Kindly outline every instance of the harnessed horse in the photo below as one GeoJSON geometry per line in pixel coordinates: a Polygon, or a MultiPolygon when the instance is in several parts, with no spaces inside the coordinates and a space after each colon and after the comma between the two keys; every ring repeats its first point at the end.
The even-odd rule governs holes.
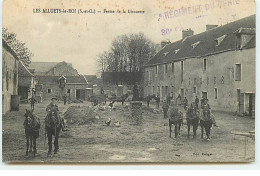
{"type": "Polygon", "coordinates": [[[179,134],[180,136],[180,128],[183,123],[183,115],[181,111],[180,111],[176,108],[172,108],[171,110],[170,108],[169,115],[169,121],[170,133],[169,137],[171,138],[172,126],[173,123],[175,127],[175,139],[179,134]]]}
{"type": "Polygon", "coordinates": [[[190,127],[192,124],[193,130],[193,138],[196,138],[196,133],[199,123],[199,119],[200,121],[199,117],[200,113],[199,112],[196,108],[193,103],[192,103],[190,107],[188,109],[186,115],[187,119],[188,133],[188,138],[190,135],[190,127]]]}
{"type": "Polygon", "coordinates": [[[26,109],[24,124],[23,123],[25,130],[25,135],[27,140],[26,147],[27,145],[26,153],[26,157],[28,154],[29,144],[30,146],[30,152],[33,152],[34,157],[37,152],[36,147],[36,140],[39,136],[40,124],[40,119],[34,116],[36,115],[33,114],[33,110],[28,110],[26,109]]]}
{"type": "Polygon", "coordinates": [[[47,132],[48,144],[49,148],[48,153],[48,155],[51,154],[52,150],[52,136],[54,136],[54,154],[56,154],[57,153],[59,148],[58,144],[59,134],[61,130],[62,126],[62,121],[58,114],[57,110],[51,109],[53,110],[50,110],[45,119],[45,131],[46,129],[45,135],[45,137],[47,132]]]}

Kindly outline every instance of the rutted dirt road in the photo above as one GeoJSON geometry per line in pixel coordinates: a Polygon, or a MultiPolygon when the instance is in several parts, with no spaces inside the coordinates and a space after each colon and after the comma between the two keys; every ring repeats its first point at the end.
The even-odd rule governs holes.
{"type": "MultiPolygon", "coordinates": [[[[22,104],[19,111],[15,112],[11,112],[3,116],[2,148],[3,158],[3,162],[89,162],[93,163],[98,162],[246,162],[254,160],[254,141],[250,138],[235,135],[231,133],[232,131],[247,132],[254,130],[254,119],[244,117],[240,117],[218,112],[213,112],[219,127],[213,127],[210,141],[200,139],[200,126],[198,129],[197,139],[187,138],[187,125],[181,126],[181,135],[177,138],[169,138],[169,133],[168,120],[163,118],[162,112],[157,113],[153,113],[151,109],[143,108],[143,123],[140,125],[134,125],[130,117],[130,107],[116,104],[116,110],[108,110],[95,112],[97,117],[95,123],[89,123],[82,125],[78,125],[74,124],[69,126],[70,131],[61,133],[59,142],[60,150],[58,154],[47,157],[47,141],[45,142],[43,122],[40,133],[40,138],[37,139],[37,144],[38,154],[34,157],[30,156],[25,156],[26,143],[23,125],[25,109],[29,108],[29,104],[22,104]],[[112,121],[110,126],[106,126],[105,122],[110,117],[112,121]],[[114,123],[120,121],[120,127],[117,127],[114,123]]],[[[43,121],[46,114],[45,109],[48,102],[44,102],[35,106],[35,114],[43,121]]],[[[86,102],[78,104],[63,105],[61,101],[58,104],[62,115],[71,106],[76,106],[83,109],[90,104],[86,102]]]]}

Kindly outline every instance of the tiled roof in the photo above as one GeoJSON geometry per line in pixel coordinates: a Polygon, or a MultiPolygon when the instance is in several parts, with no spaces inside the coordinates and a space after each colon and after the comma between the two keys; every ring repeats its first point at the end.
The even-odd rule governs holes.
{"type": "Polygon", "coordinates": [[[52,68],[60,62],[31,62],[29,65],[29,69],[34,69],[36,73],[37,72],[46,72],[50,70],[52,68]]]}
{"type": "MultiPolygon", "coordinates": [[[[37,81],[38,79],[39,84],[58,84],[58,81],[61,76],[36,76],[37,81]]],[[[85,79],[83,75],[79,75],[77,76],[65,76],[66,80],[67,80],[67,84],[88,84],[87,80],[85,79]]]]}
{"type": "MultiPolygon", "coordinates": [[[[157,53],[145,66],[148,66],[165,63],[174,62],[172,61],[188,58],[204,56],[229,50],[236,50],[236,34],[233,33],[241,27],[241,32],[251,32],[255,27],[256,15],[251,16],[247,17],[225,25],[217,27],[207,31],[194,35],[187,37],[183,40],[180,40],[165,46],[162,50],[157,53]],[[216,39],[218,39],[225,34],[226,36],[221,42],[217,47],[216,39]],[[196,47],[192,48],[196,42],[199,42],[196,47]],[[248,28],[252,30],[246,30],[245,28],[248,28]],[[174,52],[179,49],[181,49],[177,52],[174,52]],[[168,53],[167,56],[163,53],[168,53]]],[[[255,47],[255,36],[244,48],[242,49],[246,49],[255,47]]]]}
{"type": "Polygon", "coordinates": [[[95,75],[84,75],[88,82],[92,82],[96,80],[97,78],[97,76],[95,75]]]}

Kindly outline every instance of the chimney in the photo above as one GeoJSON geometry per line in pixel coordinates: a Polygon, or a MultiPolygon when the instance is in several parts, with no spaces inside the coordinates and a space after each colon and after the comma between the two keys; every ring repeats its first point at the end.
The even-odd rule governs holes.
{"type": "Polygon", "coordinates": [[[194,31],[190,29],[185,29],[187,30],[183,30],[182,33],[182,39],[187,38],[185,37],[192,36],[194,33],[194,31]]]}
{"type": "Polygon", "coordinates": [[[206,31],[207,31],[214,28],[218,27],[218,25],[206,25],[206,31]]]}
{"type": "Polygon", "coordinates": [[[162,48],[167,45],[171,43],[169,40],[163,40],[161,43],[161,48],[162,48]]]}

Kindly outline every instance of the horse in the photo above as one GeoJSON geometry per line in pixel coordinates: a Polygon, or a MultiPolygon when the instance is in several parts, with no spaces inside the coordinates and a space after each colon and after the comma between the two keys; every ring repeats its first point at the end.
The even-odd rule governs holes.
{"type": "Polygon", "coordinates": [[[213,122],[212,118],[210,116],[210,111],[208,110],[204,110],[201,116],[200,122],[201,130],[201,139],[203,139],[204,128],[205,128],[206,136],[207,136],[207,140],[211,139],[210,138],[210,132],[213,122]]]}
{"type": "Polygon", "coordinates": [[[33,152],[33,155],[34,157],[37,152],[36,147],[36,140],[39,136],[40,124],[40,119],[36,117],[33,113],[33,110],[27,110],[26,108],[25,119],[23,125],[24,125],[25,131],[26,140],[27,140],[26,144],[27,148],[26,151],[26,155],[27,157],[29,152],[33,152]],[[28,152],[29,146],[30,144],[30,149],[28,152]]]}
{"type": "Polygon", "coordinates": [[[180,128],[183,123],[183,115],[181,111],[180,111],[176,108],[172,108],[171,110],[170,108],[169,115],[169,123],[170,133],[169,137],[171,138],[172,126],[173,123],[175,127],[175,139],[179,134],[180,136],[180,128]]]}
{"type": "Polygon", "coordinates": [[[45,119],[45,138],[47,132],[48,144],[49,148],[48,151],[48,155],[50,155],[52,151],[52,136],[54,136],[54,154],[57,154],[59,147],[58,143],[59,135],[60,132],[62,127],[62,119],[60,118],[58,113],[57,110],[51,109],[53,110],[50,110],[45,119]]]}
{"type": "Polygon", "coordinates": [[[193,138],[196,138],[196,133],[199,123],[200,118],[199,117],[200,113],[199,112],[193,104],[191,104],[191,105],[188,109],[186,113],[188,130],[188,139],[190,135],[190,128],[191,124],[193,128],[193,138]]]}

